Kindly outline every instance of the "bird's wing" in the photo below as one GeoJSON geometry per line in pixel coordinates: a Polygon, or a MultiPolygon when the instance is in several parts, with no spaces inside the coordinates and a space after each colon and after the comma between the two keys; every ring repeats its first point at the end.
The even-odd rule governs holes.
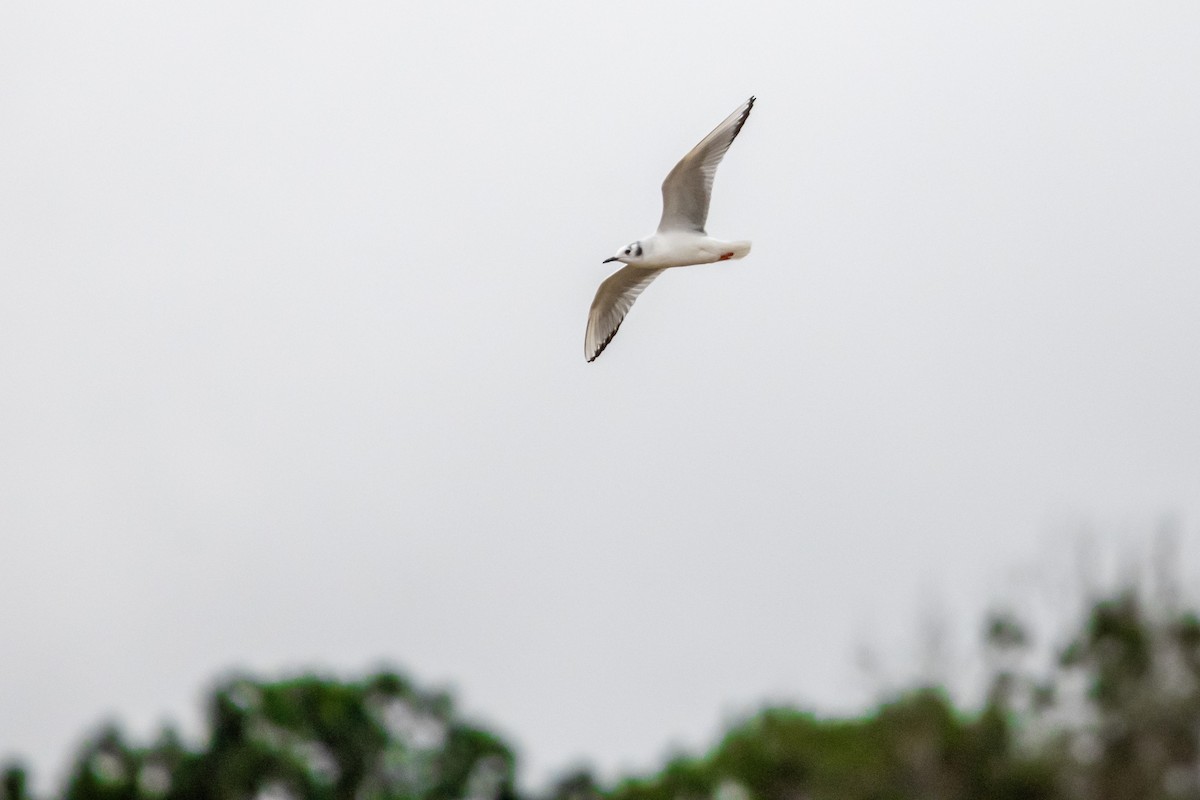
{"type": "Polygon", "coordinates": [[[658,230],[690,230],[704,233],[715,172],[722,159],[747,119],[756,100],[752,96],[720,124],[687,154],[670,172],[662,185],[663,211],[658,230]]]}
{"type": "Polygon", "coordinates": [[[613,338],[638,296],[664,270],[625,266],[610,276],[600,285],[590,308],[585,338],[585,357],[589,362],[595,360],[613,338]]]}

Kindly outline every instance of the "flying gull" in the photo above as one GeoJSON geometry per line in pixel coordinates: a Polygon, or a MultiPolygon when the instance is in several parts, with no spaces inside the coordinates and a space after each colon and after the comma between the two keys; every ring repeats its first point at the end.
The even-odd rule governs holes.
{"type": "Polygon", "coordinates": [[[590,307],[585,338],[585,357],[589,362],[595,360],[611,341],[638,296],[665,269],[743,258],[752,249],[749,241],[721,241],[708,237],[705,228],[716,169],[747,119],[755,101],[753,95],[695,146],[670,172],[662,184],[663,212],[657,231],[650,236],[625,246],[605,262],[619,261],[626,265],[602,282],[590,307]]]}

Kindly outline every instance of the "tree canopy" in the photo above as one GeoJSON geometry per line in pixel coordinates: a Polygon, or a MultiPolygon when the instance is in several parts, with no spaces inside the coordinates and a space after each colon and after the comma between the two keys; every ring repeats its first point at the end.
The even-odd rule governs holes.
{"type": "MultiPolygon", "coordinates": [[[[420,688],[405,675],[384,671],[355,681],[310,674],[274,680],[245,675],[227,676],[208,694],[205,737],[191,746],[169,727],[148,743],[133,741],[114,723],[98,728],[77,751],[67,781],[53,796],[68,800],[829,800],[1040,800],[1200,797],[1200,619],[1195,612],[1155,606],[1130,589],[1096,601],[1047,671],[1022,670],[1022,655],[1032,647],[1029,630],[1012,614],[996,614],[984,624],[983,644],[993,668],[983,708],[962,709],[939,687],[917,685],[858,718],[827,718],[792,707],[766,707],[732,725],[707,754],[675,756],[654,774],[622,777],[605,786],[585,769],[568,773],[547,790],[531,795],[517,787],[514,748],[496,733],[462,718],[448,693],[420,688]]],[[[18,762],[0,768],[0,800],[30,800],[28,773],[18,762]]]]}

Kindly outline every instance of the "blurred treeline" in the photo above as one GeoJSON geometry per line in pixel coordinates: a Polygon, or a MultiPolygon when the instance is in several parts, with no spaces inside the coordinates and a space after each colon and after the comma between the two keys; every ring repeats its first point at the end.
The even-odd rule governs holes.
{"type": "MultiPolygon", "coordinates": [[[[207,729],[203,740],[190,745],[168,728],[152,742],[136,742],[112,725],[95,732],[77,751],[67,779],[56,795],[67,800],[722,800],[915,800],[1059,798],[1200,798],[1200,620],[1194,612],[1127,589],[1095,599],[1058,647],[1036,646],[1029,623],[1010,613],[995,613],[985,623],[980,649],[988,668],[986,699],[972,708],[961,708],[941,688],[915,685],[859,718],[825,718],[789,707],[768,707],[731,726],[710,753],[672,758],[658,773],[601,783],[587,770],[574,771],[543,792],[524,792],[516,785],[514,748],[499,735],[461,718],[448,694],[422,689],[400,674],[382,673],[355,682],[312,676],[270,682],[243,676],[226,678],[207,699],[207,729]]],[[[2,800],[28,800],[28,775],[14,762],[4,769],[2,800]]]]}

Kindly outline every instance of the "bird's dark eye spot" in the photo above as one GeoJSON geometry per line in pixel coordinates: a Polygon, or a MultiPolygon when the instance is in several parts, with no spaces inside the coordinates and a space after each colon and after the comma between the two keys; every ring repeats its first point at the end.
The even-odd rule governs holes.
{"type": "Polygon", "coordinates": [[[631,253],[631,249],[630,248],[626,248],[626,250],[624,251],[626,255],[629,255],[631,253]]]}

